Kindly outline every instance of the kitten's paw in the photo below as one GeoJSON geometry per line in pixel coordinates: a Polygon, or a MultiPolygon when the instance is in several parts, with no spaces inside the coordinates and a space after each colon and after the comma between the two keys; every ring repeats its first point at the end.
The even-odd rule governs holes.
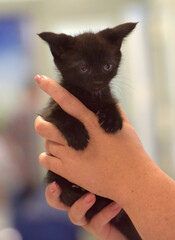
{"type": "Polygon", "coordinates": [[[122,125],[123,121],[121,117],[117,116],[119,117],[113,116],[111,114],[111,116],[104,114],[100,114],[99,117],[99,123],[101,127],[105,130],[105,132],[109,133],[113,133],[117,132],[117,131],[122,129],[122,125]]]}
{"type": "Polygon", "coordinates": [[[68,206],[72,206],[73,203],[82,196],[86,193],[87,193],[87,190],[84,189],[77,185],[72,183],[60,176],[49,170],[47,173],[46,178],[47,183],[51,183],[55,181],[61,188],[62,190],[60,197],[61,201],[66,205],[68,206]]]}
{"type": "Polygon", "coordinates": [[[69,126],[69,131],[66,131],[66,135],[64,132],[64,135],[66,139],[69,146],[72,147],[77,150],[82,150],[86,148],[88,144],[90,137],[89,139],[89,135],[85,127],[81,122],[77,120],[78,121],[71,122],[69,126]]]}
{"type": "Polygon", "coordinates": [[[60,196],[61,201],[66,205],[68,206],[72,206],[76,201],[86,193],[87,193],[87,190],[83,189],[80,187],[74,184],[70,184],[72,185],[66,185],[63,189],[62,187],[62,192],[60,196]]]}
{"type": "Polygon", "coordinates": [[[86,148],[88,144],[89,138],[88,131],[87,133],[86,129],[72,129],[68,136],[66,136],[66,139],[69,146],[72,147],[77,150],[82,150],[86,148]]]}

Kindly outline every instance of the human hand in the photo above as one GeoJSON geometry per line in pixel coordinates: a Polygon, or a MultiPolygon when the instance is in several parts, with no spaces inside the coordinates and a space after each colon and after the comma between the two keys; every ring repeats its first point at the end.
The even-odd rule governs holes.
{"type": "Polygon", "coordinates": [[[83,151],[77,151],[67,145],[66,141],[59,131],[50,123],[39,117],[35,120],[35,126],[37,133],[46,139],[45,144],[45,148],[51,155],[43,153],[38,157],[41,165],[74,183],[86,189],[90,192],[112,199],[119,203],[120,207],[124,205],[126,200],[131,199],[131,194],[132,184],[137,181],[137,170],[138,163],[141,159],[145,158],[146,154],[138,137],[128,120],[123,111],[121,110],[124,121],[122,130],[114,134],[106,134],[99,124],[96,115],[88,109],[76,98],[54,81],[46,77],[36,77],[36,81],[38,81],[38,86],[52,97],[61,107],[66,112],[83,122],[90,135],[90,140],[87,148],[83,151]]]}
{"type": "Polygon", "coordinates": [[[66,210],[68,211],[68,215],[72,223],[79,226],[83,227],[86,230],[93,234],[101,240],[126,240],[126,239],[114,226],[110,224],[110,220],[116,216],[120,211],[121,209],[118,204],[117,204],[113,202],[103,209],[98,213],[88,222],[85,217],[86,212],[90,209],[95,202],[95,195],[94,195],[90,193],[86,194],[75,202],[71,207],[68,207],[62,203],[59,197],[61,193],[61,189],[60,189],[59,185],[54,182],[47,187],[46,192],[46,198],[47,202],[50,206],[60,210],[66,210]]]}
{"type": "Polygon", "coordinates": [[[76,151],[68,146],[64,138],[56,128],[50,123],[45,121],[40,117],[37,118],[35,124],[36,130],[40,135],[46,139],[46,149],[54,156],[44,153],[40,155],[39,159],[41,164],[46,168],[58,174],[93,193],[112,199],[120,205],[127,213],[133,222],[142,238],[143,239],[162,240],[166,239],[171,240],[175,238],[174,223],[174,215],[175,197],[175,182],[165,174],[152,160],[145,152],[136,133],[123,113],[123,129],[115,134],[106,134],[100,126],[94,113],[89,110],[77,99],[69,93],[62,87],[52,80],[46,77],[41,78],[37,77],[39,87],[50,95],[61,107],[66,112],[83,122],[89,133],[90,137],[90,141],[87,147],[84,151],[76,151]]]}

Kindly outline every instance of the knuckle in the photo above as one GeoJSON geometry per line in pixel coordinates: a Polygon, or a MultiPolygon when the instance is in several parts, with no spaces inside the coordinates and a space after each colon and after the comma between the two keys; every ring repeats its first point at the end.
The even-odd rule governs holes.
{"type": "Polygon", "coordinates": [[[38,158],[40,164],[42,165],[43,159],[43,153],[41,153],[38,158]]]}
{"type": "Polygon", "coordinates": [[[37,117],[34,124],[36,132],[39,134],[41,134],[43,130],[43,124],[40,117],[37,117]]]}
{"type": "Polygon", "coordinates": [[[48,191],[49,193],[48,186],[45,193],[45,198],[48,205],[52,207],[53,207],[53,202],[49,196],[48,191]]]}
{"type": "Polygon", "coordinates": [[[73,224],[78,226],[82,226],[86,224],[86,220],[83,218],[84,219],[80,219],[74,214],[70,212],[72,211],[69,211],[68,214],[70,220],[73,224]]]}
{"type": "Polygon", "coordinates": [[[62,94],[63,95],[60,95],[58,100],[59,106],[60,104],[63,108],[65,104],[68,104],[68,100],[69,100],[66,95],[62,94]]]}
{"type": "Polygon", "coordinates": [[[34,124],[36,132],[38,132],[39,126],[39,119],[38,116],[35,120],[34,124]]]}
{"type": "Polygon", "coordinates": [[[44,153],[42,153],[40,154],[38,159],[40,164],[45,167],[47,167],[47,169],[50,169],[51,165],[50,167],[50,161],[48,161],[48,158],[46,154],[44,153]]]}
{"type": "Polygon", "coordinates": [[[70,212],[72,211],[69,211],[68,214],[70,220],[73,224],[78,225],[79,225],[78,222],[77,218],[70,212]]]}
{"type": "Polygon", "coordinates": [[[87,223],[87,221],[84,215],[78,217],[76,213],[71,211],[71,208],[70,211],[68,213],[69,218],[71,222],[75,225],[80,226],[85,226],[87,223]]]}

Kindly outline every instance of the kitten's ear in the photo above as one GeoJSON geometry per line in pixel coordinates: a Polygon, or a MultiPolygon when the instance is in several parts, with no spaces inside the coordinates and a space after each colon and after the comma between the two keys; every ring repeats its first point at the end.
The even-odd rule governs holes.
{"type": "Polygon", "coordinates": [[[128,36],[127,35],[131,33],[132,30],[136,27],[137,23],[124,23],[126,24],[122,24],[114,28],[110,29],[109,28],[104,30],[98,33],[109,42],[114,45],[115,45],[120,48],[123,40],[123,39],[128,36]]]}
{"type": "Polygon", "coordinates": [[[38,35],[38,36],[49,44],[52,54],[55,57],[53,58],[61,57],[66,51],[70,50],[73,44],[74,40],[75,39],[71,36],[64,34],[58,34],[50,32],[43,32],[39,34],[38,35]]]}

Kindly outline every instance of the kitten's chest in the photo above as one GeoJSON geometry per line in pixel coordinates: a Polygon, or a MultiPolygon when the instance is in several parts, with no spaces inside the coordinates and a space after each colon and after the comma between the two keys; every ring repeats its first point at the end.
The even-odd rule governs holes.
{"type": "Polygon", "coordinates": [[[70,86],[64,86],[67,90],[77,98],[89,109],[95,113],[103,106],[106,99],[104,96],[104,93],[103,95],[100,93],[93,94],[89,92],[82,89],[77,88],[70,86]]]}

